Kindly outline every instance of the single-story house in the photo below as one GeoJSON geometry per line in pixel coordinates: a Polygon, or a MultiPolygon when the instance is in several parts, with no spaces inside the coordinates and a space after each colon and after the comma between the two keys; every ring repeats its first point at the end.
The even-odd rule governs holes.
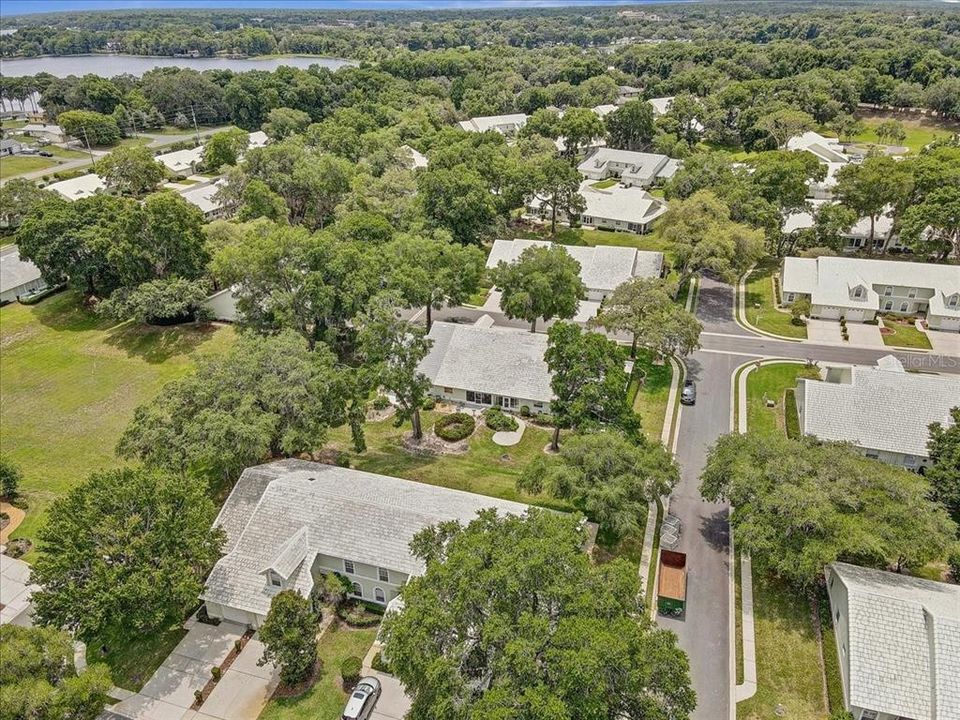
{"type": "Polygon", "coordinates": [[[185,200],[199,208],[203,214],[206,220],[225,218],[232,214],[232,208],[217,199],[216,195],[221,188],[222,184],[220,180],[193,186],[179,193],[185,200]]]}
{"type": "Polygon", "coordinates": [[[0,248],[0,304],[17,301],[22,295],[45,289],[47,284],[42,277],[39,268],[32,262],[20,257],[18,248],[15,244],[0,248]]]}
{"type": "Polygon", "coordinates": [[[482,116],[459,122],[459,126],[464,130],[470,132],[478,132],[495,131],[505,135],[513,135],[526,124],[528,117],[525,113],[491,116],[482,116]]]}
{"type": "MultiPolygon", "coordinates": [[[[903,247],[894,231],[893,217],[889,214],[893,209],[888,205],[886,209],[874,222],[874,248],[880,250],[900,249],[903,247]]],[[[816,214],[823,205],[828,204],[827,200],[815,199],[806,201],[810,209],[789,214],[785,218],[782,230],[786,235],[800,230],[814,227],[816,214]]],[[[840,234],[846,243],[843,249],[846,252],[854,252],[869,246],[870,230],[870,217],[861,217],[851,228],[840,234]]]]}
{"type": "Polygon", "coordinates": [[[609,114],[617,110],[618,106],[614,104],[601,104],[592,108],[595,113],[601,118],[605,118],[609,114]]]}
{"type": "Polygon", "coordinates": [[[825,570],[842,683],[844,704],[855,720],[960,720],[960,586],[834,561],[825,570]]]}
{"type": "Polygon", "coordinates": [[[409,145],[404,145],[399,148],[399,153],[408,168],[414,170],[428,167],[429,161],[427,157],[409,145]]]}
{"type": "Polygon", "coordinates": [[[810,317],[861,322],[873,320],[878,313],[889,313],[908,316],[925,315],[929,327],[937,330],[960,331],[960,266],[950,265],[842,257],[796,258],[786,257],[781,272],[782,303],[787,306],[802,298],[809,298],[811,305],[810,317]]]}
{"type": "Polygon", "coordinates": [[[33,137],[53,143],[63,143],[67,141],[68,137],[63,128],[56,124],[36,123],[31,123],[20,128],[17,132],[26,136],[33,137]]]}
{"type": "Polygon", "coordinates": [[[201,597],[210,616],[259,628],[267,615],[273,595],[290,588],[309,598],[322,577],[332,572],[347,578],[352,584],[352,596],[385,606],[396,597],[409,577],[424,573],[424,564],[410,553],[409,542],[425,527],[453,519],[468,524],[481,509],[493,508],[502,513],[521,515],[527,511],[527,505],[441,487],[319,463],[288,459],[245,469],[214,523],[226,533],[224,553],[209,575],[201,597]]]}
{"type": "Polygon", "coordinates": [[[642,94],[642,89],[626,85],[622,85],[618,87],[617,105],[621,105],[631,100],[638,99],[642,94]]]}
{"type": "Polygon", "coordinates": [[[417,369],[431,381],[430,395],[436,398],[475,407],[497,406],[510,411],[521,411],[525,407],[532,414],[549,413],[552,398],[551,377],[544,355],[547,349],[547,335],[514,328],[493,327],[487,315],[476,324],[468,325],[438,321],[434,322],[428,336],[434,342],[431,349],[417,369]]]}
{"type": "Polygon", "coordinates": [[[679,162],[664,155],[621,150],[601,146],[578,165],[578,170],[585,178],[597,181],[616,177],[623,185],[630,186],[649,187],[659,181],[664,181],[672,177],[679,168],[679,162]]]}
{"type": "Polygon", "coordinates": [[[106,184],[100,176],[94,173],[88,173],[88,174],[57,182],[47,185],[45,189],[57,192],[65,198],[72,201],[77,199],[89,197],[95,194],[106,190],[106,184]]]}
{"type": "Polygon", "coordinates": [[[846,153],[845,148],[834,138],[829,138],[813,131],[808,131],[787,141],[787,149],[793,151],[806,151],[817,157],[820,162],[826,166],[827,174],[823,181],[813,181],[808,184],[808,197],[816,199],[829,199],[833,197],[836,184],[836,172],[854,159],[846,153]]]}
{"type": "Polygon", "coordinates": [[[198,147],[170,152],[155,156],[155,160],[163,165],[176,175],[187,176],[195,174],[203,160],[204,146],[200,145],[198,147]]]}
{"type": "Polygon", "coordinates": [[[202,306],[210,313],[210,317],[215,320],[230,322],[236,322],[240,316],[237,307],[236,285],[216,292],[206,298],[202,306]]]}
{"type": "MultiPolygon", "coordinates": [[[[667,211],[667,203],[654,197],[638,186],[626,187],[619,184],[604,188],[593,187],[595,181],[587,180],[581,184],[579,191],[585,202],[585,209],[578,218],[582,224],[589,227],[643,234],[649,231],[653,223],[667,211]]],[[[538,197],[532,197],[527,204],[527,216],[546,221],[550,219],[551,211],[538,197]]],[[[569,223],[570,219],[565,212],[558,212],[557,217],[558,222],[569,223]]]]}
{"type": "Polygon", "coordinates": [[[248,149],[259,148],[265,146],[268,142],[268,136],[263,130],[249,133],[248,138],[248,149]]]}
{"type": "MultiPolygon", "coordinates": [[[[663,271],[664,258],[662,253],[620,246],[566,246],[562,248],[581,265],[580,276],[587,289],[586,295],[588,300],[600,302],[621,284],[635,277],[660,277],[663,271]]],[[[486,262],[487,268],[494,268],[501,262],[510,263],[518,261],[523,251],[531,247],[551,247],[550,241],[519,239],[511,240],[497,239],[486,262]]]]}
{"type": "Polygon", "coordinates": [[[12,156],[18,154],[22,151],[23,147],[22,143],[11,139],[0,140],[0,156],[12,156]]]}
{"type": "Polygon", "coordinates": [[[822,372],[823,380],[799,379],[795,393],[801,433],[823,440],[849,442],[866,456],[912,470],[918,470],[930,464],[928,447],[929,425],[937,421],[947,428],[952,425],[950,409],[960,404],[960,377],[906,372],[898,359],[891,355],[880,358],[876,367],[860,366],[829,366],[822,372]]]}

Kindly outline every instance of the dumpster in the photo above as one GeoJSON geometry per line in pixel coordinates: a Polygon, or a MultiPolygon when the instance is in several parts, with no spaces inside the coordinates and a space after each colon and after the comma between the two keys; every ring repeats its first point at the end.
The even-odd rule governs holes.
{"type": "Polygon", "coordinates": [[[660,556],[658,590],[658,613],[665,615],[678,616],[684,613],[686,593],[686,554],[667,550],[661,550],[660,556]]]}

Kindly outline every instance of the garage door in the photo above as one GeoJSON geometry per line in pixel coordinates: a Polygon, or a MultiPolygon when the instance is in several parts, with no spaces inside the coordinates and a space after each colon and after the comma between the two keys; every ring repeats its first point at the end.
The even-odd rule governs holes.
{"type": "Polygon", "coordinates": [[[224,620],[241,624],[249,625],[255,628],[258,627],[257,616],[250,612],[235,608],[225,606],[222,608],[224,620]]]}
{"type": "Polygon", "coordinates": [[[849,321],[858,322],[864,322],[864,310],[847,310],[845,314],[845,318],[849,321]]]}
{"type": "Polygon", "coordinates": [[[839,319],[839,309],[835,307],[831,307],[817,306],[813,316],[824,319],[839,319]]]}

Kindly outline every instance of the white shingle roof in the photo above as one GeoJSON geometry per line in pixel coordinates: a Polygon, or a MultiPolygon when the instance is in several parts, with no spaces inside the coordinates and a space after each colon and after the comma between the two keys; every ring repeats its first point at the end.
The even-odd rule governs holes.
{"type": "Polygon", "coordinates": [[[156,156],[155,160],[161,163],[174,173],[181,174],[186,174],[193,173],[195,165],[203,161],[204,146],[201,145],[195,148],[180,150],[167,153],[156,156]]]}
{"type": "Polygon", "coordinates": [[[521,113],[519,114],[512,114],[476,117],[459,123],[459,126],[464,130],[472,132],[484,132],[490,130],[495,130],[502,126],[514,126],[518,129],[526,123],[528,116],[521,113]]]}
{"type": "MultiPolygon", "coordinates": [[[[786,216],[783,227],[783,232],[788,233],[798,230],[812,228],[815,224],[815,214],[824,205],[829,202],[825,200],[807,200],[810,210],[792,213],[786,216]]],[[[888,238],[893,230],[893,217],[887,213],[892,212],[892,207],[888,205],[875,221],[874,234],[876,239],[888,238]]],[[[846,232],[841,234],[845,237],[862,238],[870,238],[870,217],[862,217],[846,232]]]]}
{"type": "Polygon", "coordinates": [[[258,148],[266,145],[268,141],[268,137],[263,130],[249,133],[248,140],[248,149],[258,148]]]}
{"type": "Polygon", "coordinates": [[[527,505],[356,470],[291,459],[246,469],[228,498],[215,524],[227,532],[226,552],[207,579],[203,600],[265,615],[277,589],[270,587],[262,571],[280,556],[298,556],[300,548],[287,552],[293,538],[303,535],[308,547],[287,582],[306,595],[313,586],[310,567],[316,554],[321,553],[410,574],[421,574],[424,565],[409,553],[409,542],[419,530],[445,520],[471,521],[480,509],[495,508],[502,513],[523,514],[527,505]]]}
{"type": "Polygon", "coordinates": [[[648,101],[654,110],[655,116],[661,116],[668,112],[675,96],[668,96],[670,97],[651,98],[648,101]]]}
{"type": "Polygon", "coordinates": [[[950,265],[825,256],[817,258],[801,258],[789,257],[784,260],[782,279],[782,291],[809,294],[813,304],[845,307],[878,309],[879,297],[872,286],[894,286],[933,289],[948,296],[960,291],[960,266],[950,265]],[[865,285],[867,292],[862,301],[853,300],[850,292],[859,284],[865,285]]]}
{"type": "Polygon", "coordinates": [[[41,273],[35,264],[30,261],[20,258],[17,245],[11,245],[0,249],[0,292],[6,292],[41,278],[41,273]]]}
{"type": "Polygon", "coordinates": [[[436,386],[470,390],[547,403],[551,401],[553,394],[550,384],[551,376],[544,357],[547,347],[547,335],[513,328],[434,322],[428,337],[433,340],[433,346],[418,368],[436,386]]]}
{"type": "Polygon", "coordinates": [[[836,139],[826,137],[813,131],[809,131],[787,140],[787,149],[796,151],[803,150],[810,152],[816,156],[824,163],[835,163],[844,164],[848,162],[849,158],[844,152],[843,148],[836,139]]]}
{"type": "MultiPolygon", "coordinates": [[[[610,291],[633,277],[658,277],[662,269],[663,261],[663,254],[658,252],[643,251],[621,246],[572,246],[562,246],[581,266],[581,277],[588,290],[610,291]]],[[[552,245],[549,241],[520,239],[512,240],[497,239],[485,264],[489,268],[496,267],[499,262],[511,263],[517,261],[524,250],[533,246],[548,247],[552,245]]]]}
{"type": "Polygon", "coordinates": [[[951,425],[950,409],[960,404],[960,378],[943,375],[907,373],[896,359],[888,355],[878,367],[852,366],[850,383],[803,379],[797,382],[803,405],[803,433],[825,440],[850,442],[860,447],[927,457],[928,425],[934,422],[951,425]]]}
{"type": "Polygon", "coordinates": [[[65,198],[69,200],[74,200],[91,196],[106,189],[106,185],[103,179],[94,172],[84,175],[50,184],[45,189],[57,192],[65,198]]]}
{"type": "Polygon", "coordinates": [[[184,199],[197,207],[205,214],[222,208],[222,203],[216,200],[215,196],[222,186],[222,181],[218,181],[187,189],[179,193],[184,199]]]}
{"type": "Polygon", "coordinates": [[[677,167],[676,163],[670,163],[671,159],[667,156],[658,154],[629,151],[604,147],[599,149],[580,163],[577,170],[585,175],[599,171],[604,171],[608,163],[619,163],[627,166],[620,175],[624,179],[635,180],[641,182],[650,182],[659,177],[669,177],[676,172],[677,167]]]}
{"type": "Polygon", "coordinates": [[[831,563],[829,573],[847,588],[847,613],[849,628],[849,705],[920,720],[960,720],[960,586],[953,585],[842,563],[831,563]]]}

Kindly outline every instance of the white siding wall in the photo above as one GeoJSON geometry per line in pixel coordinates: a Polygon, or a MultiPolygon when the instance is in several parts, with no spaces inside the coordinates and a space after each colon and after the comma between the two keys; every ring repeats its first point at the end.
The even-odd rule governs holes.
{"type": "Polygon", "coordinates": [[[849,651],[849,630],[847,612],[848,607],[846,587],[841,581],[831,575],[828,579],[828,593],[831,609],[831,619],[833,623],[836,647],[825,651],[830,650],[838,654],[845,706],[849,707],[849,674],[850,670],[849,651]]]}
{"type": "Polygon", "coordinates": [[[378,567],[354,561],[353,573],[346,572],[344,558],[328,555],[318,554],[313,564],[312,570],[314,577],[331,572],[339,573],[361,587],[361,593],[355,596],[371,602],[377,602],[375,592],[377,588],[381,589],[385,594],[384,605],[398,595],[401,587],[409,579],[407,574],[387,568],[382,568],[388,572],[388,580],[380,580],[378,567]]]}
{"type": "Polygon", "coordinates": [[[29,282],[9,289],[0,294],[0,303],[15,302],[20,296],[30,292],[41,289],[46,287],[46,283],[42,278],[38,278],[29,282]]]}
{"type": "MultiPolygon", "coordinates": [[[[466,389],[445,387],[433,385],[430,390],[429,394],[436,399],[443,400],[474,408],[483,408],[495,406],[499,406],[498,401],[500,396],[492,395],[493,405],[487,405],[468,402],[466,398],[466,389]]],[[[529,407],[531,414],[541,414],[550,412],[550,404],[523,398],[517,398],[517,406],[513,412],[519,413],[522,406],[529,407]]],[[[501,408],[507,410],[509,408],[501,408]]]]}

